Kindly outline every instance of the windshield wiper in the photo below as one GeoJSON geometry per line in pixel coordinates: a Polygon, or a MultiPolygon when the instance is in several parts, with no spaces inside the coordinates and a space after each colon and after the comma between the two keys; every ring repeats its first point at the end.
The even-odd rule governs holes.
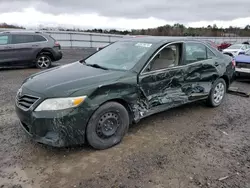
{"type": "Polygon", "coordinates": [[[108,68],[101,66],[97,64],[86,64],[84,65],[90,66],[95,68],[99,68],[104,70],[108,70],[108,68]]]}

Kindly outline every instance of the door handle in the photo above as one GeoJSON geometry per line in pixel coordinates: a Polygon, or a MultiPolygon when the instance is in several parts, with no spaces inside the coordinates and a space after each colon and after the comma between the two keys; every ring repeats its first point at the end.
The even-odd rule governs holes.
{"type": "Polygon", "coordinates": [[[32,47],[38,47],[38,45],[32,45],[32,47]]]}
{"type": "Polygon", "coordinates": [[[218,64],[220,63],[216,62],[214,64],[216,67],[220,65],[218,64]]]}
{"type": "Polygon", "coordinates": [[[3,49],[12,49],[12,47],[6,47],[3,49]]]}

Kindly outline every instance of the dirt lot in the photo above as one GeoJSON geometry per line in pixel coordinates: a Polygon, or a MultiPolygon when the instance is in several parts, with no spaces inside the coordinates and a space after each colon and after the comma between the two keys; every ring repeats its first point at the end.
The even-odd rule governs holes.
{"type": "MultiPolygon", "coordinates": [[[[21,69],[17,70],[0,70],[0,188],[28,188],[32,187],[53,188],[68,188],[72,187],[93,188],[105,187],[110,188],[152,188],[196,188],[200,187],[207,188],[250,188],[250,98],[246,98],[228,94],[223,104],[219,107],[214,109],[206,107],[203,101],[170,110],[150,117],[131,127],[129,133],[124,139],[122,143],[110,149],[102,151],[96,151],[86,146],[80,146],[76,148],[69,148],[57,149],[37,144],[25,136],[19,125],[14,109],[14,101],[15,95],[22,81],[27,76],[39,70],[33,69],[21,69]]],[[[64,59],[58,63],[62,64],[76,60],[87,53],[82,51],[66,52],[64,59]]],[[[250,83],[243,83],[237,82],[233,84],[250,91],[250,83]]]]}

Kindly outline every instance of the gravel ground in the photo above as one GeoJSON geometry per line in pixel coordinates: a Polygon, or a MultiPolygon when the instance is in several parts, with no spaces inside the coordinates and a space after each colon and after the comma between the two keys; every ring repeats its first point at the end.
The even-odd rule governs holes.
{"type": "MultiPolygon", "coordinates": [[[[146,118],[136,125],[132,126],[122,143],[108,150],[96,151],[86,146],[57,149],[35,143],[26,136],[18,125],[18,121],[14,109],[14,98],[19,87],[24,78],[40,70],[34,69],[18,69],[14,70],[4,70],[0,71],[0,168],[0,188],[28,188],[32,187],[53,188],[71,187],[94,188],[140,188],[196,188],[200,187],[207,188],[250,188],[250,98],[233,95],[227,95],[223,104],[217,108],[207,108],[203,102],[198,102],[177,108],[146,118]]],[[[78,50],[71,51],[67,50],[64,54],[64,58],[56,64],[63,64],[75,61],[88,54],[89,52],[78,50]]],[[[234,85],[250,92],[250,83],[245,82],[235,82],[234,85]]]]}

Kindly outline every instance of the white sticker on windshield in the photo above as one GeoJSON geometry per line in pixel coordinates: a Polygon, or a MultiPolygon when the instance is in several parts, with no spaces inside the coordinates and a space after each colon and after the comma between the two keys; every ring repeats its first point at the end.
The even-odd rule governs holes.
{"type": "Polygon", "coordinates": [[[135,46],[146,47],[147,48],[151,47],[152,44],[148,43],[139,43],[135,44],[135,46]]]}

